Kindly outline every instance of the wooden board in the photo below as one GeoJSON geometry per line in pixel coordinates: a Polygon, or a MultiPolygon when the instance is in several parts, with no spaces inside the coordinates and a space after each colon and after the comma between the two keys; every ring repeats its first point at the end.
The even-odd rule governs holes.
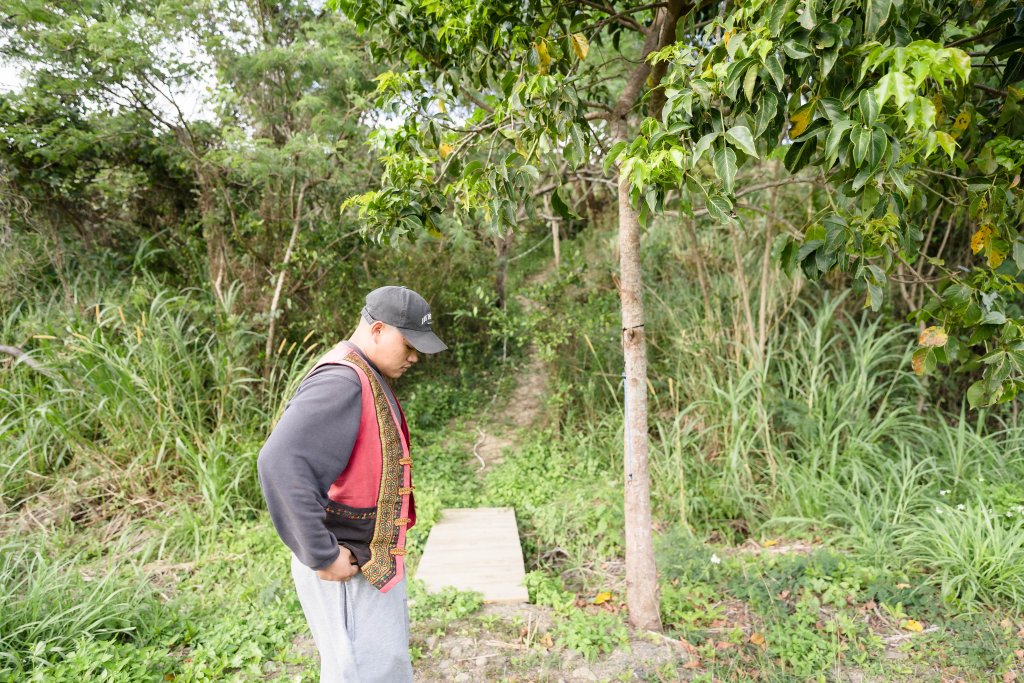
{"type": "Polygon", "coordinates": [[[481,592],[485,602],[524,603],[528,601],[523,557],[513,508],[466,508],[443,510],[440,519],[431,530],[415,576],[424,582],[430,592],[436,592],[447,586],[452,586],[460,590],[481,592]]]}

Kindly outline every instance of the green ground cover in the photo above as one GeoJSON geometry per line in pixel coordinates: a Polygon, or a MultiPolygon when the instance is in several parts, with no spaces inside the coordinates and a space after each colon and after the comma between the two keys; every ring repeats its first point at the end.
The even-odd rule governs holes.
{"type": "MultiPolygon", "coordinates": [[[[793,299],[760,359],[734,337],[728,310],[709,324],[692,281],[658,251],[653,288],[651,400],[653,494],[665,628],[678,656],[643,669],[621,669],[607,678],[658,680],[1008,680],[1021,665],[1024,576],[1024,431],[1012,412],[967,411],[959,405],[936,406],[909,367],[912,334],[863,317],[850,300],[808,291],[793,299]]],[[[288,574],[288,555],[270,527],[255,478],[255,459],[268,427],[317,349],[295,343],[266,378],[248,369],[246,355],[261,342],[246,320],[209,304],[198,291],[175,291],[150,277],[127,284],[82,283],[79,300],[68,303],[59,295],[6,308],[2,337],[26,341],[52,377],[19,364],[0,368],[0,485],[4,542],[0,548],[0,681],[316,680],[315,660],[288,574]]],[[[418,523],[409,536],[412,564],[441,508],[507,504],[517,508],[533,603],[548,616],[542,633],[513,617],[482,613],[477,597],[453,592],[433,597],[412,583],[413,651],[419,672],[435,671],[444,656],[436,640],[473,632],[516,644],[491,673],[496,680],[558,680],[561,663],[570,653],[596,665],[637,651],[644,636],[626,628],[622,571],[621,440],[615,297],[597,236],[563,248],[563,269],[527,283],[523,276],[543,270],[543,251],[525,260],[512,285],[539,305],[491,312],[489,352],[425,366],[402,391],[415,435],[418,523]],[[542,421],[518,432],[504,458],[480,476],[471,452],[481,420],[497,420],[530,352],[546,360],[550,372],[542,421]]],[[[712,278],[713,299],[730,302],[730,277],[712,278]]]]}

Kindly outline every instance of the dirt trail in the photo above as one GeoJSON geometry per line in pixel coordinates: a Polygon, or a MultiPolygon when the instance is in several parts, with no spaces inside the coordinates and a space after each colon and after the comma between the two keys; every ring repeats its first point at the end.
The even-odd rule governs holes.
{"type": "MultiPolygon", "coordinates": [[[[524,428],[541,426],[544,421],[544,403],[548,387],[548,371],[532,341],[526,352],[526,361],[520,368],[515,369],[514,388],[506,401],[496,397],[476,422],[469,425],[478,433],[472,451],[480,463],[478,473],[482,476],[495,465],[502,463],[502,454],[516,443],[516,433],[524,428]]],[[[515,300],[528,312],[535,312],[540,307],[537,302],[518,293],[515,300]]],[[[545,268],[526,279],[523,286],[528,287],[545,279],[550,272],[550,268],[545,268]]]]}

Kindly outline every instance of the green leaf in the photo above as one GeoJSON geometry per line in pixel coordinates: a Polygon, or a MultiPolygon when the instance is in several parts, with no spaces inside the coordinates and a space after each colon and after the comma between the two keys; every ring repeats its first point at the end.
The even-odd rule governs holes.
{"type": "Polygon", "coordinates": [[[816,139],[813,138],[808,140],[792,143],[784,158],[784,164],[787,170],[791,173],[795,173],[808,164],[816,148],[816,139]]]}
{"type": "Polygon", "coordinates": [[[695,146],[693,156],[693,164],[695,165],[721,134],[717,132],[713,132],[702,136],[695,146]]]}
{"type": "Polygon", "coordinates": [[[899,108],[904,107],[915,95],[915,90],[912,78],[901,72],[890,72],[881,77],[877,85],[875,91],[879,106],[883,106],[891,96],[899,108]]]}
{"type": "Polygon", "coordinates": [[[755,134],[759,137],[764,133],[771,124],[777,114],[778,104],[778,100],[775,94],[769,91],[764,91],[759,99],[758,108],[755,119],[755,134]]]}
{"type": "Polygon", "coordinates": [[[988,404],[985,399],[987,380],[982,379],[975,382],[967,389],[967,398],[971,408],[977,408],[988,404]]]}
{"type": "Polygon", "coordinates": [[[777,53],[773,53],[765,62],[765,68],[775,84],[777,90],[781,92],[783,90],[785,81],[784,72],[782,67],[781,60],[777,53]]]}
{"type": "Polygon", "coordinates": [[[867,0],[865,20],[865,36],[868,38],[874,38],[883,24],[887,21],[890,12],[892,0],[867,0]]]}
{"type": "Polygon", "coordinates": [[[948,155],[950,159],[953,159],[956,147],[956,141],[947,133],[943,131],[935,131],[934,133],[935,139],[938,144],[948,155]]]}
{"type": "Polygon", "coordinates": [[[882,129],[876,128],[871,132],[867,155],[868,167],[873,171],[877,169],[884,158],[889,147],[889,143],[888,138],[882,129]]]}
{"type": "Polygon", "coordinates": [[[733,190],[734,181],[737,169],[736,155],[733,149],[729,147],[724,147],[716,152],[714,156],[713,163],[716,173],[723,182],[723,187],[726,193],[732,194],[733,190]]]}
{"type": "Polygon", "coordinates": [[[853,158],[855,166],[860,167],[863,163],[866,157],[871,137],[871,131],[863,126],[855,126],[851,132],[850,137],[853,148],[853,158]]]}
{"type": "Polygon", "coordinates": [[[789,39],[783,42],[783,49],[787,56],[795,60],[803,59],[814,56],[809,47],[805,42],[799,42],[794,39],[789,39]]]}
{"type": "Polygon", "coordinates": [[[728,223],[732,221],[732,203],[727,197],[720,195],[715,195],[708,198],[706,204],[707,209],[710,216],[720,223],[728,223]]]}
{"type": "Polygon", "coordinates": [[[828,135],[826,140],[824,153],[827,165],[830,166],[834,161],[844,134],[847,131],[853,126],[853,122],[849,120],[835,122],[828,135]]]}
{"type": "Polygon", "coordinates": [[[744,79],[743,87],[745,96],[748,102],[753,102],[754,89],[755,89],[759,71],[760,71],[760,65],[756,64],[752,64],[747,70],[744,79]]]}
{"type": "Polygon", "coordinates": [[[552,209],[561,217],[566,220],[573,219],[578,219],[579,217],[561,196],[560,191],[561,187],[551,193],[551,199],[552,209]]]}
{"type": "Polygon", "coordinates": [[[755,158],[759,158],[751,132],[746,126],[739,125],[731,128],[725,133],[725,138],[748,155],[755,158]]]}
{"type": "Polygon", "coordinates": [[[605,158],[603,164],[603,168],[605,175],[609,172],[611,165],[615,163],[622,151],[627,147],[628,143],[625,141],[619,141],[612,146],[605,158]]]}
{"type": "Polygon", "coordinates": [[[1013,244],[1013,258],[1019,270],[1024,271],[1024,240],[1018,239],[1013,244]]]}
{"type": "Polygon", "coordinates": [[[874,126],[878,116],[880,107],[884,102],[884,100],[876,100],[870,89],[863,89],[858,96],[858,107],[864,123],[869,126],[874,126]]]}

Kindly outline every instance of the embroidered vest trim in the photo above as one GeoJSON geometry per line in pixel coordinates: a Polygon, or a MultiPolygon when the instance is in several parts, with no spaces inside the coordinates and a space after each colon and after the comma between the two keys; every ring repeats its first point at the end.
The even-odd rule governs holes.
{"type": "Polygon", "coordinates": [[[404,568],[398,566],[397,555],[391,551],[404,545],[404,526],[395,522],[403,516],[403,497],[411,492],[402,491],[405,468],[400,462],[405,456],[405,449],[385,391],[369,366],[356,351],[352,351],[344,359],[358,367],[367,378],[373,394],[381,446],[381,474],[377,500],[377,511],[373,535],[369,545],[370,551],[370,560],[360,568],[368,582],[380,590],[397,578],[404,568]]]}

